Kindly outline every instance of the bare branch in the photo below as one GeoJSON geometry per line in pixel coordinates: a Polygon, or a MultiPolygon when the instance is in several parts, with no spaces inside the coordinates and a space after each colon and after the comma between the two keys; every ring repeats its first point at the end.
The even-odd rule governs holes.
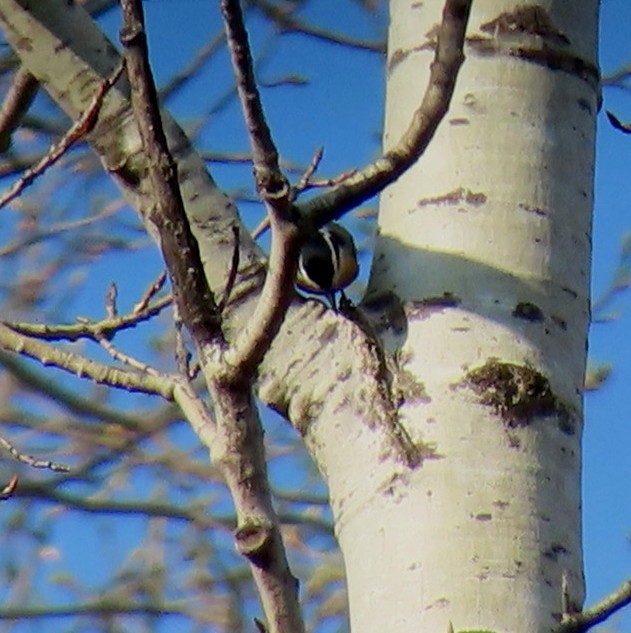
{"type": "Polygon", "coordinates": [[[266,121],[254,73],[253,63],[247,33],[239,0],[221,0],[221,7],[239,96],[252,147],[254,172],[257,190],[264,200],[276,201],[276,210],[288,212],[289,184],[280,169],[278,153],[266,121]],[[281,210],[278,203],[281,199],[286,203],[281,210]]]}
{"type": "Polygon", "coordinates": [[[234,382],[250,380],[279,330],[288,307],[294,295],[294,285],[300,241],[299,230],[293,220],[291,189],[279,166],[278,153],[265,118],[255,78],[251,52],[239,0],[222,0],[221,5],[226,31],[226,36],[231,55],[239,96],[248,130],[252,149],[256,187],[265,203],[272,230],[272,236],[267,276],[253,316],[226,356],[227,365],[230,369],[230,374],[225,376],[226,380],[234,382]]]}
{"type": "Polygon", "coordinates": [[[213,55],[222,49],[222,45],[225,39],[225,33],[221,32],[216,35],[198,51],[194,59],[186,66],[169,79],[167,83],[161,87],[159,95],[162,102],[165,102],[168,98],[174,94],[186,83],[192,80],[200,73],[204,66],[213,55]]]}
{"type": "Polygon", "coordinates": [[[6,500],[13,496],[16,491],[19,480],[17,475],[13,475],[9,481],[0,491],[0,501],[6,500]]]}
{"type": "Polygon", "coordinates": [[[289,567],[280,532],[279,520],[273,508],[271,492],[268,481],[262,428],[251,390],[238,385],[234,386],[213,382],[208,385],[216,414],[217,436],[212,448],[214,462],[220,467],[234,502],[237,518],[237,529],[235,538],[238,551],[248,560],[260,595],[270,633],[279,633],[287,631],[294,633],[304,633],[305,629],[298,598],[298,584],[289,567]]]}
{"type": "Polygon", "coordinates": [[[221,339],[220,319],[212,293],[204,276],[198,244],[192,235],[186,215],[177,177],[177,167],[168,147],[162,124],[157,95],[148,60],[148,51],[141,4],[139,0],[121,0],[125,24],[121,32],[121,41],[127,50],[125,57],[131,89],[132,105],[149,168],[149,173],[155,204],[155,210],[149,219],[159,231],[161,248],[171,277],[174,295],[184,322],[198,344],[207,344],[221,339]]]}
{"type": "Polygon", "coordinates": [[[440,122],[446,113],[454,90],[456,78],[464,59],[463,52],[464,37],[472,0],[447,0],[444,7],[442,22],[438,32],[435,56],[431,66],[430,81],[418,110],[414,114],[410,125],[397,144],[376,161],[362,169],[332,190],[302,204],[297,205],[301,213],[310,217],[316,226],[321,226],[332,220],[336,219],[378,193],[404,173],[423,153],[431,141],[440,122]]]}
{"type": "MultiPolygon", "coordinates": [[[[287,305],[268,307],[261,298],[253,317],[257,326],[239,337],[242,344],[233,355],[239,362],[232,364],[226,354],[220,376],[212,375],[210,366],[206,368],[206,378],[213,402],[217,419],[214,424],[186,381],[180,381],[174,389],[174,397],[204,443],[210,447],[228,483],[238,515],[237,544],[250,563],[268,619],[273,622],[272,633],[304,631],[298,600],[296,582],[289,570],[267,480],[263,434],[250,383],[256,368],[278,328],[287,305]],[[273,333],[261,332],[260,327],[269,323],[273,333]],[[271,323],[267,317],[279,314],[271,323]]],[[[133,108],[150,167],[149,172],[156,208],[152,220],[160,234],[162,249],[171,278],[177,307],[198,348],[204,364],[224,346],[216,305],[203,276],[198,247],[190,232],[179,191],[175,164],[168,150],[161,123],[155,88],[149,68],[141,0],[122,0],[124,27],[121,38],[127,49],[126,56],[131,86],[133,108]]],[[[284,214],[279,211],[279,201],[289,206],[289,186],[275,187],[274,182],[284,183],[277,166],[277,154],[259,145],[255,159],[272,180],[262,183],[274,200],[273,218],[280,226],[284,214]]],[[[277,280],[288,274],[292,283],[296,264],[279,267],[278,244],[276,258],[270,268],[264,288],[276,292],[277,280]]],[[[285,242],[294,248],[289,255],[297,255],[298,233],[293,223],[284,221],[293,231],[285,242]]],[[[288,305],[288,291],[284,288],[285,301],[288,305]]],[[[245,32],[242,22],[235,26],[245,32]]]]}
{"type": "Polygon", "coordinates": [[[2,323],[16,332],[40,339],[52,341],[57,340],[63,340],[74,341],[85,338],[96,340],[98,336],[112,338],[117,332],[136,327],[140,323],[148,320],[155,316],[172,303],[172,299],[170,295],[157,300],[154,304],[136,312],[136,307],[131,314],[95,322],[90,322],[84,319],[80,320],[77,324],[67,325],[53,325],[7,321],[2,323]]]}
{"type": "Polygon", "coordinates": [[[32,184],[34,180],[55,163],[79,140],[95,126],[99,113],[106,94],[122,74],[122,65],[119,65],[111,76],[101,83],[89,106],[58,143],[52,146],[46,156],[24,174],[0,199],[0,209],[20,195],[25,188],[32,184]]]}
{"type": "Polygon", "coordinates": [[[11,145],[12,132],[19,126],[21,118],[27,112],[35,97],[39,86],[38,82],[32,74],[23,68],[19,68],[16,72],[11,85],[6,95],[0,111],[0,153],[6,152],[11,145]]]}
{"type": "Polygon", "coordinates": [[[216,444],[217,440],[217,426],[210,413],[189,382],[185,379],[177,379],[174,390],[174,399],[184,415],[202,442],[212,451],[216,444]]]}
{"type": "Polygon", "coordinates": [[[627,83],[631,76],[631,64],[626,64],[617,70],[603,77],[601,81],[601,86],[614,86],[625,89],[629,89],[627,83]]]}
{"type": "Polygon", "coordinates": [[[55,606],[50,605],[26,606],[6,606],[0,609],[0,620],[32,620],[42,618],[55,618],[73,616],[84,616],[88,615],[97,616],[128,615],[126,616],[143,615],[165,616],[170,615],[188,615],[192,617],[190,611],[187,606],[180,603],[167,603],[163,601],[156,603],[143,603],[131,602],[126,599],[112,600],[104,599],[96,603],[55,606]]]}
{"type": "Polygon", "coordinates": [[[93,361],[75,353],[59,349],[49,344],[19,334],[5,325],[0,324],[0,348],[18,353],[35,359],[45,365],[56,367],[80,377],[88,378],[99,384],[104,384],[129,391],[146,393],[160,396],[171,401],[173,387],[170,380],[162,377],[157,377],[123,370],[93,361]]]}
{"type": "Polygon", "coordinates": [[[357,173],[357,169],[349,169],[332,178],[326,179],[311,180],[305,185],[305,190],[313,188],[323,188],[334,187],[343,183],[351,178],[357,173]]]}
{"type": "Polygon", "coordinates": [[[262,234],[266,232],[270,225],[269,217],[266,214],[264,217],[251,233],[253,239],[255,240],[259,238],[262,234]]]}
{"type": "Polygon", "coordinates": [[[17,460],[34,468],[47,469],[57,472],[69,472],[70,468],[64,465],[48,460],[41,460],[23,453],[7,440],[4,437],[0,436],[0,446],[8,452],[17,460]]]}
{"type": "Polygon", "coordinates": [[[118,313],[117,303],[118,291],[117,285],[115,283],[111,282],[108,287],[105,298],[105,302],[106,316],[109,319],[114,319],[117,317],[118,313]]]}
{"type": "Polygon", "coordinates": [[[48,227],[37,229],[6,244],[0,248],[0,257],[5,257],[16,253],[27,247],[52,238],[62,233],[72,231],[90,225],[95,224],[112,216],[120,212],[123,207],[121,200],[116,200],[109,204],[99,213],[75,220],[65,221],[60,222],[48,227]]]}
{"type": "Polygon", "coordinates": [[[369,52],[385,54],[385,43],[379,42],[372,42],[354,38],[338,33],[334,33],[325,29],[320,29],[293,17],[289,14],[288,10],[265,0],[249,0],[249,4],[254,6],[261,11],[269,18],[275,21],[284,32],[295,32],[313,37],[324,42],[358,49],[369,52]]]}
{"type": "Polygon", "coordinates": [[[617,612],[631,603],[631,580],[626,580],[618,589],[595,605],[579,613],[564,613],[561,625],[557,628],[557,633],[583,633],[593,627],[603,622],[617,612]]]}
{"type": "Polygon", "coordinates": [[[292,199],[295,200],[303,191],[307,189],[312,180],[313,176],[317,170],[324,155],[324,149],[321,145],[317,149],[309,165],[296,185],[292,189],[292,199]]]}
{"type": "Polygon", "coordinates": [[[166,271],[162,271],[158,277],[145,292],[139,301],[134,306],[132,312],[134,314],[139,314],[146,310],[154,296],[164,287],[167,279],[167,275],[166,271]]]}
{"type": "Polygon", "coordinates": [[[104,336],[97,334],[96,339],[101,346],[113,359],[134,369],[140,372],[155,376],[166,378],[166,376],[147,364],[119,350],[108,340],[104,336]]]}
{"type": "MultiPolygon", "coordinates": [[[[232,531],[235,527],[235,516],[231,513],[207,512],[203,506],[183,507],[181,503],[172,503],[162,500],[147,500],[147,498],[127,500],[104,498],[69,492],[47,483],[31,482],[23,482],[14,494],[21,498],[36,499],[89,513],[128,516],[140,516],[166,518],[185,523],[192,523],[201,528],[219,528],[232,531]]],[[[330,522],[318,515],[309,515],[288,512],[279,514],[284,524],[289,525],[305,526],[325,536],[333,536],[333,530],[330,522]]]]}
{"type": "Polygon", "coordinates": [[[80,396],[69,389],[65,389],[60,383],[62,381],[52,381],[49,373],[38,371],[14,354],[0,350],[0,365],[26,390],[49,398],[72,414],[89,419],[120,426],[135,435],[142,430],[142,426],[134,415],[122,413],[101,403],[93,398],[80,396]]]}
{"type": "Polygon", "coordinates": [[[623,124],[611,111],[606,111],[606,114],[612,126],[616,129],[626,134],[631,134],[631,124],[623,124]]]}

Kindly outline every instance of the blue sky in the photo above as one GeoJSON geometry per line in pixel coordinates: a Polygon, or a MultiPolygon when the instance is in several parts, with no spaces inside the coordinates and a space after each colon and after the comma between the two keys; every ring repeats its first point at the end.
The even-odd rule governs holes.
{"type": "MultiPolygon", "coordinates": [[[[613,308],[620,318],[610,323],[591,325],[590,355],[595,361],[612,363],[613,371],[611,378],[602,390],[587,396],[584,462],[584,508],[585,554],[589,599],[596,599],[631,575],[631,497],[629,485],[631,473],[631,302],[628,291],[616,299],[613,308]]],[[[629,159],[631,155],[631,137],[619,134],[612,130],[602,113],[599,118],[594,226],[593,290],[595,298],[606,288],[615,272],[623,239],[631,231],[631,189],[629,185],[629,159]]],[[[601,68],[605,75],[631,62],[631,40],[628,26],[631,22],[631,3],[625,0],[603,0],[601,11],[601,68]]],[[[609,88],[604,90],[604,109],[612,110],[624,121],[631,120],[631,97],[620,89],[609,88]]],[[[614,620],[621,630],[631,631],[631,614],[628,610],[614,620]]]]}

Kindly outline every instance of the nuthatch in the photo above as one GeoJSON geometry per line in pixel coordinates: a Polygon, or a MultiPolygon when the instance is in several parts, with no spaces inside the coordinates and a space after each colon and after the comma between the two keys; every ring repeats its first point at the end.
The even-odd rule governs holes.
{"type": "Polygon", "coordinates": [[[353,282],[358,274],[357,252],[351,233],[337,223],[331,222],[321,228],[310,238],[306,241],[301,250],[299,258],[296,284],[302,289],[311,293],[325,295],[331,303],[332,307],[336,310],[335,292],[342,290],[353,282]]]}

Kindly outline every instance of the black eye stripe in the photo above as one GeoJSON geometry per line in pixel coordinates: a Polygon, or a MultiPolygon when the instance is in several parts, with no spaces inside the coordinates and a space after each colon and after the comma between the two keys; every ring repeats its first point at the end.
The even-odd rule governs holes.
{"type": "Polygon", "coordinates": [[[323,290],[329,290],[332,286],[336,268],[336,263],[333,259],[330,243],[320,232],[308,242],[303,247],[299,261],[299,265],[302,275],[305,279],[310,280],[318,287],[323,290]]]}

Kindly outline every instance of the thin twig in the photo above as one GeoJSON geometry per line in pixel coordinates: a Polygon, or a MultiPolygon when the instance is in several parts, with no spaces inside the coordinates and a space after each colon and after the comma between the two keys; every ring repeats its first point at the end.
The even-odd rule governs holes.
{"type": "MultiPolygon", "coordinates": [[[[318,147],[309,165],[304,171],[300,179],[297,184],[291,187],[290,198],[292,202],[296,200],[301,193],[309,187],[313,177],[322,159],[324,151],[324,147],[318,147]]],[[[270,226],[270,217],[266,215],[252,232],[251,235],[254,240],[258,239],[270,226]]],[[[338,184],[337,182],[332,184],[338,184]]]]}
{"type": "MultiPolygon", "coordinates": [[[[289,186],[279,167],[279,156],[265,117],[254,73],[254,67],[249,45],[248,37],[239,0],[221,0],[221,8],[239,96],[252,147],[255,181],[257,190],[264,200],[275,200],[277,209],[281,200],[289,201],[289,186]]],[[[285,204],[285,212],[289,205],[285,204]]]]}
{"type": "Polygon", "coordinates": [[[621,88],[627,88],[628,81],[631,76],[631,65],[627,64],[612,73],[603,77],[601,82],[602,86],[615,86],[621,88]]]}
{"type": "Polygon", "coordinates": [[[19,480],[18,475],[13,475],[9,481],[0,491],[0,501],[6,500],[13,496],[16,491],[19,480]]]}
{"type": "Polygon", "coordinates": [[[631,603],[631,580],[627,580],[617,589],[608,596],[593,606],[578,613],[569,614],[565,613],[561,624],[555,633],[583,633],[593,627],[603,622],[616,613],[631,603]]]}
{"type": "Polygon", "coordinates": [[[162,271],[158,277],[143,294],[139,301],[135,304],[132,310],[132,314],[138,314],[146,310],[154,296],[163,288],[167,278],[167,271],[162,271]]]}
{"type": "Polygon", "coordinates": [[[299,195],[305,190],[306,190],[319,166],[324,154],[324,149],[321,145],[317,149],[309,165],[296,185],[292,189],[292,200],[296,200],[299,195]]]}
{"type": "Polygon", "coordinates": [[[228,353],[227,364],[232,370],[225,378],[236,383],[251,379],[280,328],[287,309],[294,295],[294,284],[301,235],[295,221],[290,185],[279,168],[278,153],[265,118],[256,81],[247,33],[239,0],[221,0],[221,7],[239,96],[250,139],[252,149],[256,187],[265,204],[272,230],[272,238],[266,279],[253,316],[228,353]]]}
{"type": "Polygon", "coordinates": [[[105,302],[106,316],[107,319],[115,319],[118,315],[117,302],[118,290],[117,285],[113,282],[111,282],[108,287],[105,298],[105,302]]]}
{"type": "Polygon", "coordinates": [[[626,134],[631,134],[631,124],[623,124],[611,111],[606,111],[606,114],[612,126],[616,129],[626,134]]]}
{"type": "Polygon", "coordinates": [[[339,33],[335,33],[325,29],[321,29],[290,16],[285,6],[281,7],[265,0],[249,0],[249,3],[259,9],[269,18],[277,22],[283,32],[292,32],[299,33],[313,37],[321,41],[369,52],[385,54],[385,43],[381,42],[372,42],[365,40],[358,39],[339,33]]]}
{"type": "Polygon", "coordinates": [[[8,452],[17,460],[34,468],[47,469],[56,472],[70,472],[70,467],[48,460],[41,460],[25,454],[20,451],[12,444],[2,436],[0,436],[0,446],[8,452]]]}
{"type": "Polygon", "coordinates": [[[123,205],[121,200],[116,200],[106,206],[104,210],[94,215],[74,220],[61,222],[45,228],[39,228],[35,231],[31,231],[6,244],[0,248],[0,257],[6,257],[14,254],[28,247],[65,232],[69,232],[104,220],[112,216],[121,211],[123,205]]]}
{"type": "Polygon", "coordinates": [[[157,315],[165,308],[171,305],[172,301],[171,296],[166,296],[140,311],[112,319],[106,319],[101,321],[93,322],[83,318],[78,318],[78,323],[70,325],[52,325],[33,323],[11,322],[13,321],[0,322],[14,331],[32,337],[48,341],[63,340],[74,341],[82,339],[89,339],[96,340],[97,334],[101,335],[107,338],[112,338],[117,332],[136,327],[140,323],[148,320],[157,315]]]}
{"type": "Polygon", "coordinates": [[[312,180],[306,185],[305,189],[318,188],[326,188],[338,186],[351,178],[357,174],[357,169],[351,168],[334,177],[328,179],[312,180]]]}
{"type": "Polygon", "coordinates": [[[147,364],[119,350],[105,337],[97,335],[96,340],[101,346],[113,359],[134,369],[152,376],[166,378],[166,376],[147,364]]]}
{"type": "Polygon", "coordinates": [[[222,46],[226,37],[223,32],[219,32],[197,52],[195,57],[188,65],[183,68],[172,77],[160,88],[159,95],[162,102],[166,102],[169,97],[176,93],[187,83],[195,79],[212,56],[219,51],[223,50],[222,46]]]}
{"type": "Polygon", "coordinates": [[[97,121],[99,113],[105,97],[108,92],[121,75],[123,67],[121,63],[111,76],[103,81],[96,92],[89,106],[61,139],[60,141],[52,146],[46,156],[31,168],[27,170],[24,174],[0,199],[0,209],[20,195],[24,189],[33,183],[35,179],[45,172],[48,168],[55,164],[72,146],[94,127],[97,121]]]}
{"type": "Polygon", "coordinates": [[[256,240],[269,228],[270,224],[269,216],[265,215],[265,216],[252,232],[252,239],[256,240]]]}

